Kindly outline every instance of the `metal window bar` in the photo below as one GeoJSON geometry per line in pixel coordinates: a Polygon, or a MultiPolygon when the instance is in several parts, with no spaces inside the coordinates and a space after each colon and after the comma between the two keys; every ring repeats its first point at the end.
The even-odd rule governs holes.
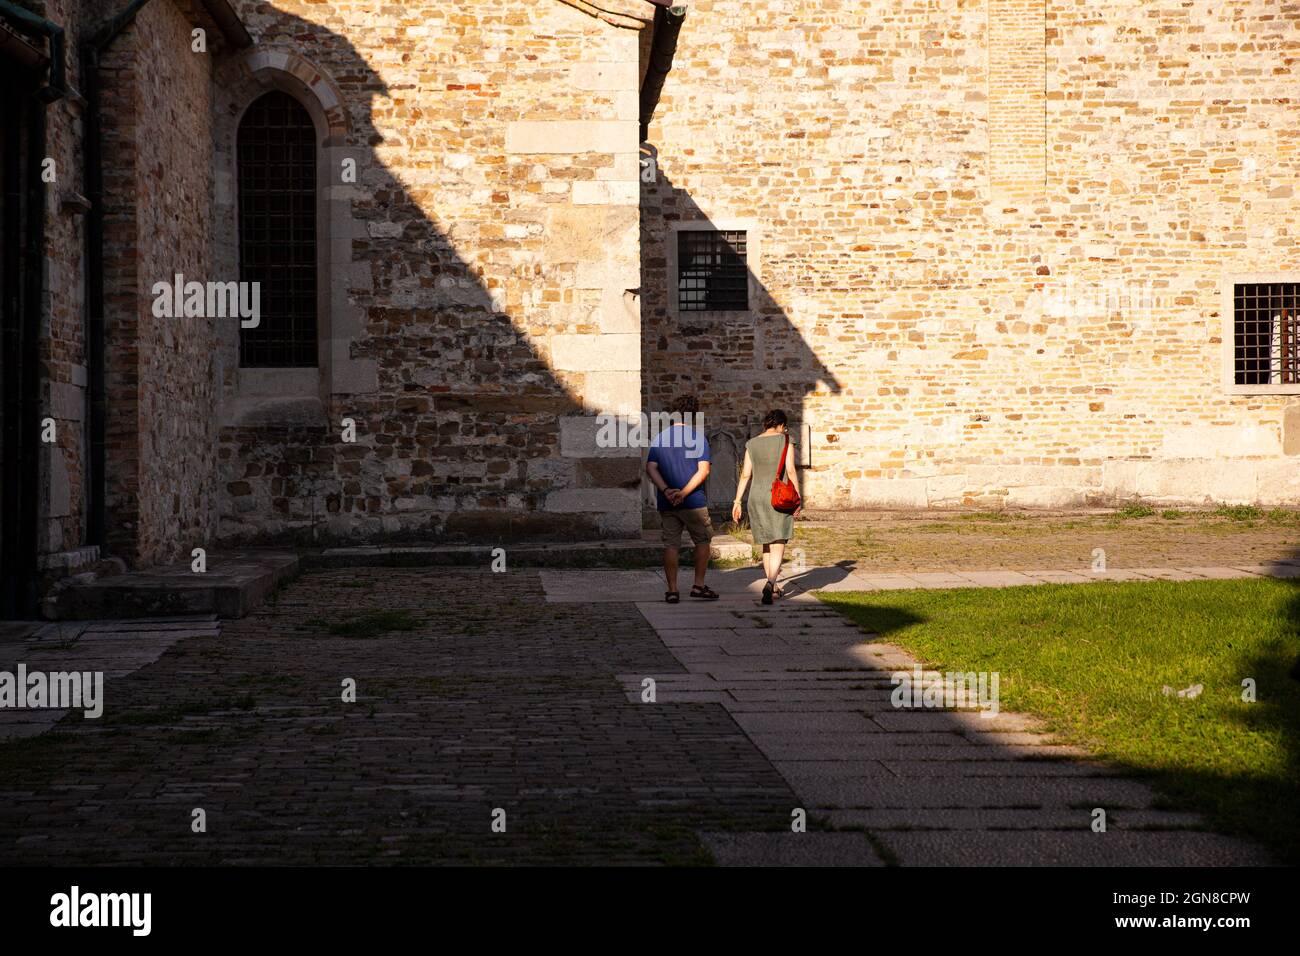
{"type": "Polygon", "coordinates": [[[317,365],[316,139],[313,121],[303,106],[290,95],[274,90],[257,99],[246,112],[238,132],[240,280],[260,283],[260,325],[240,330],[240,364],[244,367],[313,367],[317,365]]]}
{"type": "Polygon", "coordinates": [[[1240,385],[1257,385],[1300,384],[1300,282],[1285,283],[1240,283],[1234,285],[1234,381],[1240,385]]]}
{"type": "Polygon", "coordinates": [[[683,230],[678,233],[678,302],[680,311],[744,311],[749,309],[746,235],[745,231],[683,230]]]}

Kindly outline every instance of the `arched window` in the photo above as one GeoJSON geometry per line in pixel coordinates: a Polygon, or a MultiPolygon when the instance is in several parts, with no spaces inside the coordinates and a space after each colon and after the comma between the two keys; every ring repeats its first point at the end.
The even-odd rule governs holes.
{"type": "Polygon", "coordinates": [[[316,131],[311,116],[301,103],[286,93],[274,90],[258,98],[247,110],[238,128],[237,155],[240,281],[260,283],[260,325],[240,330],[240,367],[315,367],[317,363],[317,180],[316,131]]]}

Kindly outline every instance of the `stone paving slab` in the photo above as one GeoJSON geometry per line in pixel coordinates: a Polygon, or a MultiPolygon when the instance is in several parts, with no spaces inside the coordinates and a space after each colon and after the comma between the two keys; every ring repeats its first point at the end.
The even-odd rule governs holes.
{"type": "Polygon", "coordinates": [[[843,808],[1009,808],[1074,807],[1086,809],[1123,807],[1150,809],[1158,800],[1148,786],[1137,781],[1114,778],[1009,778],[1005,779],[965,778],[901,778],[876,775],[858,778],[835,772],[825,776],[788,774],[779,757],[773,760],[799,796],[815,807],[843,808]]]}
{"type": "Polygon", "coordinates": [[[787,832],[734,834],[730,833],[706,833],[701,836],[718,864],[724,866],[866,866],[878,867],[885,865],[862,833],[810,832],[801,833],[787,832]]]}
{"type": "Polygon", "coordinates": [[[1097,777],[1113,775],[1113,771],[1100,765],[1071,761],[971,759],[959,761],[933,761],[925,759],[883,760],[880,765],[897,777],[925,778],[944,777],[962,778],[997,777],[1001,778],[1028,777],[1043,779],[1054,777],[1097,777]]]}
{"type": "Polygon", "coordinates": [[[1068,866],[1171,866],[1204,867],[1269,865],[1270,859],[1263,850],[1223,836],[1187,830],[1171,831],[1146,831],[1110,827],[1106,833],[1042,830],[1023,832],[1006,831],[880,832],[878,837],[904,865],[937,866],[1018,866],[1029,865],[1068,866]]]}
{"type": "MultiPolygon", "coordinates": [[[[852,743],[856,758],[877,765],[889,761],[953,761],[966,764],[975,762],[1021,760],[1029,762],[1046,762],[1088,756],[1076,748],[1050,746],[1052,745],[995,747],[975,743],[953,735],[918,734],[919,741],[899,740],[900,735],[875,735],[852,743]],[[951,737],[952,743],[943,741],[944,737],[951,737]]],[[[858,776],[855,758],[832,746],[824,747],[825,756],[816,756],[817,744],[810,741],[804,749],[789,748],[790,753],[782,763],[793,770],[824,776],[838,771],[848,776],[858,776]]],[[[769,737],[774,751],[780,746],[780,741],[769,737]]]]}
{"type": "MultiPolygon", "coordinates": [[[[936,830],[1067,830],[1091,832],[1093,817],[1089,810],[1053,808],[1037,809],[907,809],[837,810],[827,811],[826,815],[833,826],[863,828],[873,831],[896,830],[913,831],[936,830]]],[[[1107,816],[1107,829],[1167,829],[1180,830],[1197,827],[1201,821],[1197,814],[1154,810],[1116,809],[1107,816]]]]}
{"type": "Polygon", "coordinates": [[[1183,581],[1204,580],[1201,575],[1185,569],[1171,568],[1144,568],[1136,569],[1146,577],[1154,580],[1158,580],[1179,582],[1183,581]]]}
{"type": "Polygon", "coordinates": [[[1180,569],[1201,579],[1214,580],[1243,579],[1260,576],[1259,574],[1238,568],[1217,566],[1215,567],[1186,567],[1180,569]]]}

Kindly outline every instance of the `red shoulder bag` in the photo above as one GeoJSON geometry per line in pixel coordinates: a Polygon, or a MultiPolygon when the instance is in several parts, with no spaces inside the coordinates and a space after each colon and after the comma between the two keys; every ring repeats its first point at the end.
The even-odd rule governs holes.
{"type": "Polygon", "coordinates": [[[787,514],[793,514],[801,506],[801,498],[793,482],[785,477],[785,465],[790,445],[788,434],[785,440],[777,473],[771,487],[771,504],[774,510],[787,514]]]}

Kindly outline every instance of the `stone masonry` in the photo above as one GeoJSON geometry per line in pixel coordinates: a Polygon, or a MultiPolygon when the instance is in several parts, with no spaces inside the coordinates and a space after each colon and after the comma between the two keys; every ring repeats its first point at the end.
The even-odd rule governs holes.
{"type": "Polygon", "coordinates": [[[1295,191],[1300,159],[1295,115],[1300,9],[1290,3],[1135,0],[1046,3],[1041,0],[793,0],[702,0],[692,4],[649,139],[657,154],[658,180],[644,188],[642,230],[645,403],[658,408],[684,388],[704,393],[713,429],[738,448],[768,407],[784,407],[801,426],[808,498],[815,507],[1057,507],[1141,497],[1177,503],[1300,501],[1300,401],[1295,394],[1230,395],[1222,383],[1221,287],[1231,275],[1300,273],[1295,191]],[[749,312],[676,313],[669,294],[674,232],[683,222],[748,229],[752,276],[749,312]]]}
{"type": "MultiPolygon", "coordinates": [[[[243,5],[243,14],[259,42],[227,83],[219,122],[231,127],[251,97],[266,88],[285,88],[307,104],[322,126],[321,209],[329,246],[321,258],[324,281],[320,368],[304,370],[239,370],[233,334],[224,348],[221,537],[230,540],[330,540],[402,535],[477,538],[630,535],[640,531],[638,452],[597,447],[595,411],[640,410],[640,360],[637,123],[639,29],[613,26],[557,2],[497,0],[463,7],[421,3],[377,9],[370,3],[243,5]],[[344,418],[355,422],[355,443],[342,440],[344,418]],[[348,159],[356,163],[355,184],[340,175],[348,159]]],[[[224,239],[233,244],[233,212],[224,239]]]]}

